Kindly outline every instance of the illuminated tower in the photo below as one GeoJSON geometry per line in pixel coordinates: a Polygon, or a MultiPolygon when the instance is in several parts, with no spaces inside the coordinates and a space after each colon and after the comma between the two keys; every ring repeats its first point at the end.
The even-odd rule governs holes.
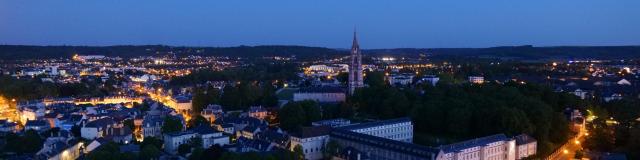
{"type": "Polygon", "coordinates": [[[352,46],[351,51],[349,70],[348,82],[349,94],[353,95],[356,88],[364,87],[363,82],[363,74],[362,61],[362,57],[358,42],[356,36],[356,32],[354,32],[353,42],[352,46]]]}

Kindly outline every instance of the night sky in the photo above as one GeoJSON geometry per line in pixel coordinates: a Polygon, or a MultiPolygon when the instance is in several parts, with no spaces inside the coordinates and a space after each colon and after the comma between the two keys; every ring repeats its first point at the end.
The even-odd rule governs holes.
{"type": "Polygon", "coordinates": [[[299,45],[338,48],[350,48],[353,29],[357,29],[362,48],[389,48],[412,47],[426,48],[445,47],[485,47],[515,45],[551,46],[566,45],[640,45],[640,0],[423,0],[280,0],[132,0],[128,1],[106,0],[0,0],[0,44],[47,45],[122,45],[160,44],[182,46],[290,45],[299,45]]]}

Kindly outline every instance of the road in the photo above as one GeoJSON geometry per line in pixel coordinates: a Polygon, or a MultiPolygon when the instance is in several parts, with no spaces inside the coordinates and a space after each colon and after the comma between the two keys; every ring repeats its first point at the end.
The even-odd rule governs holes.
{"type": "Polygon", "coordinates": [[[585,136],[587,132],[587,130],[583,128],[583,129],[580,130],[580,132],[577,137],[576,137],[572,139],[566,144],[562,154],[556,159],[561,160],[573,160],[573,159],[575,156],[576,151],[581,150],[582,148],[582,144],[584,141],[585,136]]]}

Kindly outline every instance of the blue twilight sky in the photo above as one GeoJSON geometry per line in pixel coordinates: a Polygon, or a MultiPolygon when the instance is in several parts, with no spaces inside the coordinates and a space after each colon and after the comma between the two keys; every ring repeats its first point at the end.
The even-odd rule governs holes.
{"type": "Polygon", "coordinates": [[[57,45],[91,45],[156,44],[198,46],[276,45],[299,45],[344,48],[350,47],[352,32],[356,26],[362,48],[435,47],[484,47],[527,44],[539,46],[574,45],[640,45],[640,0],[396,0],[249,0],[43,0],[0,0],[0,44],[57,45]]]}

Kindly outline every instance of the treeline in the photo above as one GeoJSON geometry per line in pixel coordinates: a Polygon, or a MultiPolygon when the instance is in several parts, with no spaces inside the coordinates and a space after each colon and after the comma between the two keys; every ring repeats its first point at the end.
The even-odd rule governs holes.
{"type": "Polygon", "coordinates": [[[276,90],[271,83],[245,82],[241,82],[234,85],[227,85],[222,90],[209,86],[198,87],[194,89],[192,105],[193,103],[193,109],[195,113],[200,113],[208,104],[217,104],[222,105],[224,110],[246,110],[250,106],[257,106],[272,107],[277,106],[278,102],[275,92],[276,90]]]}
{"type": "MultiPolygon", "coordinates": [[[[174,54],[178,56],[198,55],[203,56],[216,56],[249,57],[254,58],[266,56],[295,56],[300,59],[317,59],[324,56],[330,57],[335,56],[348,55],[348,50],[333,49],[321,47],[292,46],[280,45],[256,46],[220,47],[180,47],[161,45],[142,45],[136,46],[132,45],[110,46],[39,46],[17,45],[0,45],[0,59],[7,60],[42,58],[68,58],[76,54],[96,54],[110,56],[129,57],[146,56],[174,54]]],[[[379,56],[386,55],[418,56],[420,54],[427,54],[433,57],[473,57],[506,58],[536,59],[555,58],[602,58],[606,59],[617,58],[635,58],[640,57],[640,46],[595,46],[591,47],[587,46],[535,47],[527,45],[528,46],[514,46],[483,48],[434,48],[430,49],[422,48],[371,49],[362,51],[367,55],[375,55],[379,56]]]]}
{"type": "Polygon", "coordinates": [[[558,58],[592,58],[601,59],[624,58],[635,58],[640,57],[640,46],[570,46],[548,47],[535,47],[528,45],[523,46],[511,46],[482,48],[435,48],[431,49],[417,48],[380,49],[368,50],[363,51],[368,54],[377,55],[399,55],[416,56],[420,54],[428,54],[434,57],[474,57],[497,58],[539,59],[558,58]]]}
{"type": "Polygon", "coordinates": [[[93,79],[89,78],[83,80],[79,83],[64,83],[66,84],[47,82],[42,82],[39,77],[33,78],[26,78],[18,79],[8,76],[0,76],[0,95],[6,96],[6,97],[24,100],[38,99],[48,97],[58,97],[81,96],[101,96],[108,95],[111,89],[113,89],[110,84],[117,83],[112,80],[102,83],[99,78],[93,79]],[[107,87],[99,87],[103,84],[107,87]]]}
{"type": "Polygon", "coordinates": [[[269,82],[277,80],[281,82],[285,80],[295,80],[300,78],[296,74],[300,69],[298,65],[293,63],[271,63],[261,62],[247,66],[230,68],[220,71],[215,71],[206,69],[197,71],[185,76],[173,78],[169,84],[175,86],[180,86],[200,84],[210,81],[265,81],[269,82]]]}
{"type": "Polygon", "coordinates": [[[113,57],[117,56],[125,58],[142,56],[165,55],[172,53],[178,56],[198,55],[203,56],[220,56],[243,57],[281,56],[289,57],[294,55],[298,58],[317,58],[318,55],[325,55],[330,56],[332,55],[347,54],[347,52],[327,48],[317,47],[293,46],[280,46],[276,45],[268,46],[249,46],[227,47],[179,47],[160,45],[144,45],[136,46],[132,45],[112,46],[38,46],[16,45],[0,45],[0,59],[8,60],[42,58],[71,58],[74,54],[87,55],[103,55],[113,57]]]}
{"type": "Polygon", "coordinates": [[[415,124],[415,143],[433,146],[500,133],[504,133],[510,136],[525,133],[533,136],[538,140],[539,150],[542,154],[550,152],[556,146],[565,142],[571,134],[567,120],[562,114],[562,110],[566,107],[579,107],[587,105],[574,96],[566,94],[553,92],[550,88],[544,86],[515,84],[506,84],[462,85],[441,83],[434,87],[427,85],[423,85],[413,88],[394,88],[380,82],[379,78],[367,77],[370,87],[361,89],[344,104],[355,110],[355,117],[366,118],[385,119],[408,116],[412,117],[415,124]]]}

